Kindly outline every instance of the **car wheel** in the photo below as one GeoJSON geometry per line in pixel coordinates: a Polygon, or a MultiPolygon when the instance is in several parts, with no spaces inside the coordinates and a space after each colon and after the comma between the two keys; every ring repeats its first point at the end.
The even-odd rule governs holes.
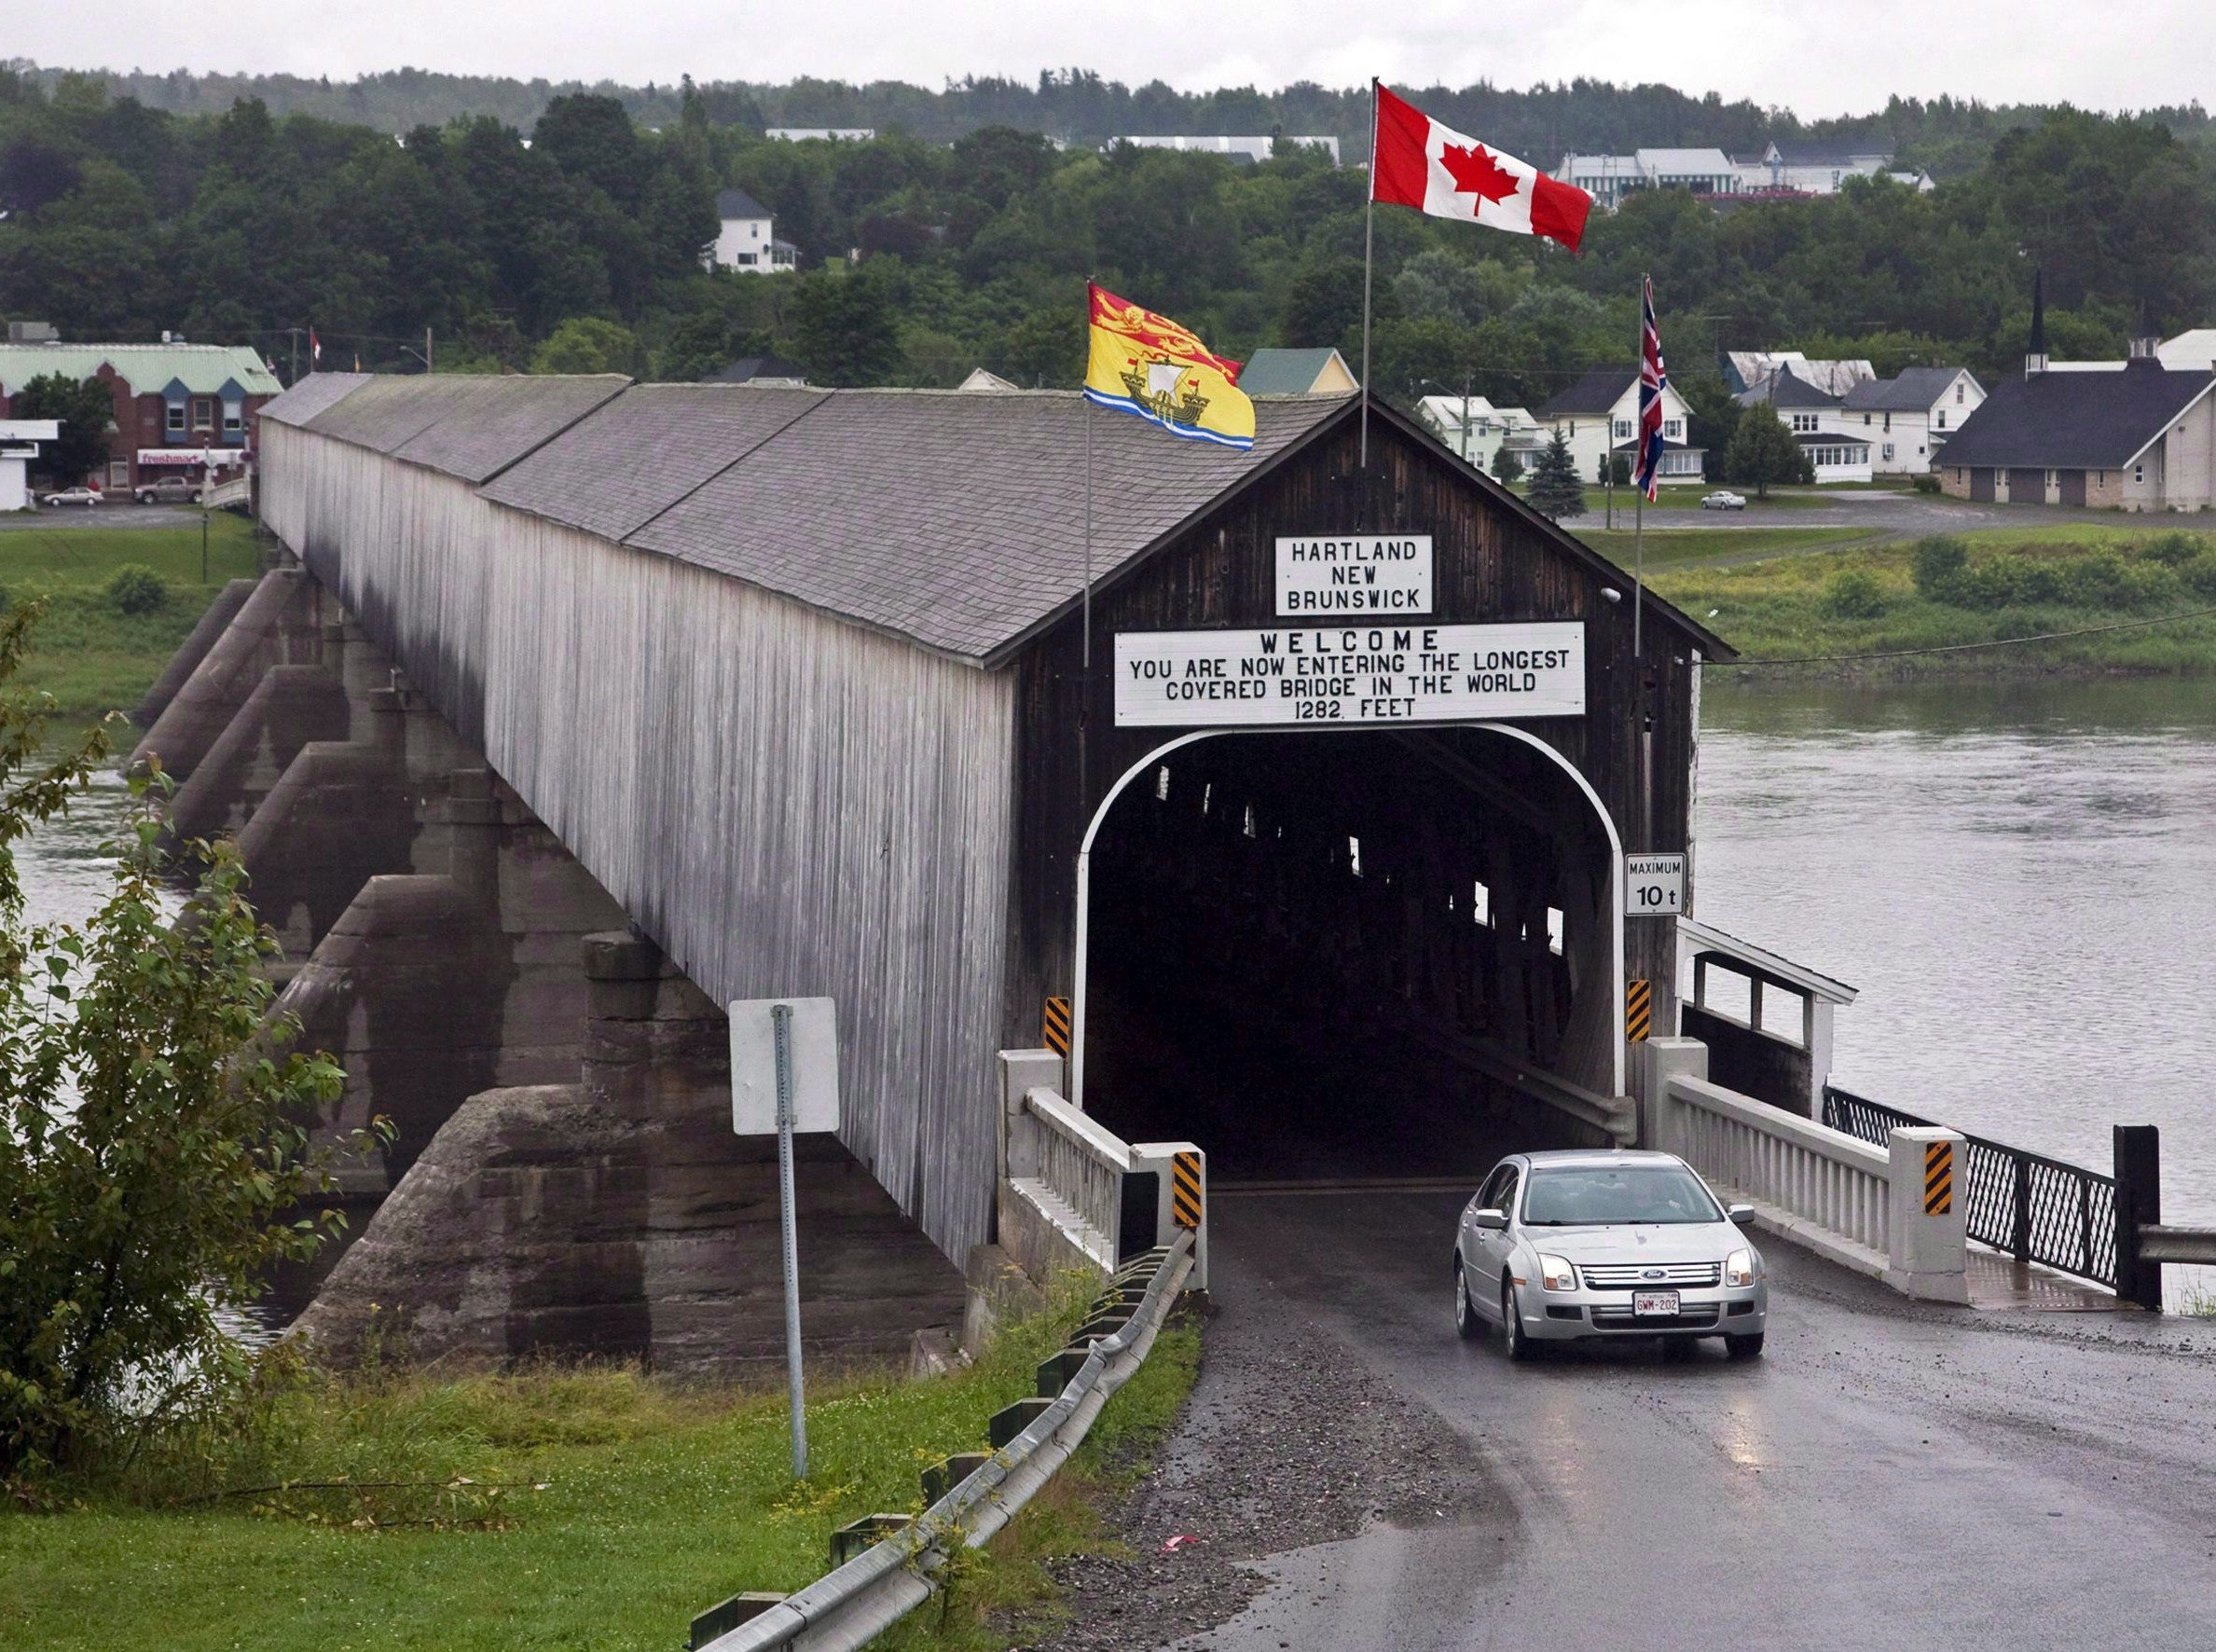
{"type": "Polygon", "coordinates": [[[1455,1295],[1455,1325],[1459,1337],[1466,1342],[1482,1339],[1485,1328],[1470,1299],[1461,1258],[1457,1255],[1454,1260],[1453,1273],[1455,1295]]]}
{"type": "Polygon", "coordinates": [[[1512,1284],[1504,1279],[1502,1286],[1501,1303],[1504,1349],[1509,1360],[1520,1363],[1526,1362],[1532,1357],[1532,1343],[1522,1326],[1515,1305],[1512,1284]]]}
{"type": "Polygon", "coordinates": [[[1725,1337],[1727,1351],[1729,1357],[1741,1360],[1759,1357],[1763,1352],[1765,1342],[1765,1333],[1757,1332],[1750,1335],[1725,1337]]]}

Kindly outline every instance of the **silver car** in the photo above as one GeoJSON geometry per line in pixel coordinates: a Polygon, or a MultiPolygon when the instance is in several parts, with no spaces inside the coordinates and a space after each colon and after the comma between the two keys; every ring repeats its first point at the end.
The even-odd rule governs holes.
{"type": "Polygon", "coordinates": [[[1462,1337],[1476,1341],[1499,1322],[1510,1358],[1526,1359],[1538,1341],[1655,1335],[1672,1341],[1721,1336],[1733,1358],[1759,1356],[1764,1343],[1768,1295],[1763,1260],[1743,1229],[1754,1218],[1752,1205],[1723,1206],[1699,1175],[1672,1153],[1626,1150],[1570,1150],[1511,1155],[1494,1167],[1460,1217],[1454,1254],[1455,1319],[1462,1337]]]}

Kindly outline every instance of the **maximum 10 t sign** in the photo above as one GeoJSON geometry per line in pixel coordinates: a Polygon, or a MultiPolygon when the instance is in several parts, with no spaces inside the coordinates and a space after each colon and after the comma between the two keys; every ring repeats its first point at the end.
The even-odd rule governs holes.
{"type": "Polygon", "coordinates": [[[1115,638],[1114,713],[1117,726],[1406,723],[1582,715],[1586,708],[1585,633],[1583,621],[1493,625],[1356,624],[1268,629],[1120,633],[1115,638]]]}

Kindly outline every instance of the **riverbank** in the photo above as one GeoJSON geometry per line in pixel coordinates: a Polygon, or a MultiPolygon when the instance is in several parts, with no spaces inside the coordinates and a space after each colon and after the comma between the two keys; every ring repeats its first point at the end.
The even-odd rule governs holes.
{"type": "Polygon", "coordinates": [[[181,518],[178,525],[117,527],[84,517],[56,518],[0,534],[0,595],[10,607],[43,599],[48,608],[18,681],[26,689],[52,695],[60,719],[90,723],[110,709],[131,709],[161,672],[225,582],[258,572],[262,557],[250,522],[229,511],[210,513],[204,581],[201,530],[197,518],[181,518]],[[135,565],[153,571],[159,584],[129,600],[112,587],[119,571],[135,565]]]}
{"type": "MultiPolygon", "coordinates": [[[[1651,534],[1645,540],[1650,587],[1724,636],[1749,660],[1820,662],[1765,668],[1775,672],[1906,678],[2052,673],[2210,674],[2216,667],[2216,533],[2154,523],[1987,529],[1949,537],[1962,551],[1951,573],[1934,569],[1930,539],[1858,544],[1782,530],[1763,530],[1760,539],[1717,533],[1651,534]],[[2001,647],[1976,646],[2062,632],[2082,634],[2001,647]]],[[[1595,545],[1620,564],[1630,561],[1628,536],[1617,535],[1595,545]]]]}
{"type": "MultiPolygon", "coordinates": [[[[0,1512],[0,1645],[89,1652],[117,1645],[117,1625],[158,1626],[161,1645],[177,1652],[303,1645],[502,1652],[520,1645],[668,1652],[695,1614],[738,1590],[794,1590],[822,1574],[831,1531],[866,1513],[919,1510],[918,1471],[951,1452],[983,1450],[986,1417],[1034,1388],[1036,1366],[1069,1328],[1066,1315],[1014,1327],[974,1366],[941,1379],[818,1381],[809,1406],[810,1480],[791,1481],[783,1389],[682,1387],[626,1368],[540,1369],[497,1377],[363,1373],[288,1392],[247,1440],[212,1448],[199,1461],[136,1466],[126,1481],[66,1489],[50,1513],[0,1512]]],[[[1100,1541],[1094,1502],[1123,1485],[1168,1430],[1198,1369],[1198,1330],[1183,1325],[1163,1332],[1139,1373],[1114,1397],[1071,1465],[955,1584],[944,1607],[925,1607],[880,1644],[972,1652],[1006,1644],[983,1627],[995,1611],[1053,1616],[1046,1563],[1100,1541]]]]}

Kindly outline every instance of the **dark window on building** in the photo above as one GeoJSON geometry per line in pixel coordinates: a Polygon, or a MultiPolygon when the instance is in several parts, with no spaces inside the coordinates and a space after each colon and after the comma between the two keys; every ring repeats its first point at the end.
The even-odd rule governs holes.
{"type": "Polygon", "coordinates": [[[166,428],[170,433],[182,433],[186,427],[186,408],[183,403],[168,403],[166,413],[166,428]]]}

